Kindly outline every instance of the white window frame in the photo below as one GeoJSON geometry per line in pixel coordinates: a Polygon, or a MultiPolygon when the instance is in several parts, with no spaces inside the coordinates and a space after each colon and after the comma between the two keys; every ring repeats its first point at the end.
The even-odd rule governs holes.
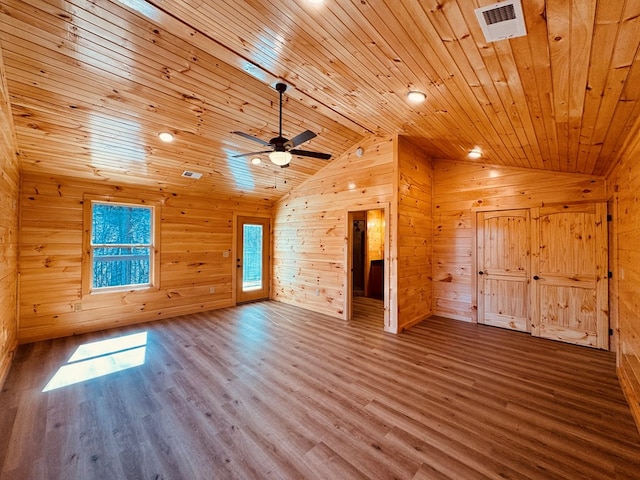
{"type": "Polygon", "coordinates": [[[91,294],[154,289],[159,289],[160,256],[159,249],[160,204],[138,199],[112,198],[84,195],[84,220],[82,276],[82,295],[91,294]],[[93,287],[93,277],[94,249],[106,246],[92,243],[93,207],[97,204],[109,204],[127,207],[142,207],[151,209],[151,244],[108,244],[109,247],[117,246],[126,247],[146,247],[150,249],[150,262],[149,283],[141,284],[133,284],[105,287],[93,287]]]}

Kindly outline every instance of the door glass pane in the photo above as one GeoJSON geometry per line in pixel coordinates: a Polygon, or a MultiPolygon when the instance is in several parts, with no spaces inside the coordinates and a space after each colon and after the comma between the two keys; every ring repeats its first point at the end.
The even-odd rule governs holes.
{"type": "Polygon", "coordinates": [[[243,227],[243,270],[242,268],[243,282],[242,287],[243,291],[258,290],[263,289],[263,273],[262,269],[263,261],[263,229],[262,225],[257,225],[245,224],[243,227]]]}

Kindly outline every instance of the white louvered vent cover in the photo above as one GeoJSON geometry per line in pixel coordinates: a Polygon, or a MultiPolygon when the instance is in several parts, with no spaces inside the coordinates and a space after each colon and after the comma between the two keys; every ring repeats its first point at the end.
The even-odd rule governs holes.
{"type": "Polygon", "coordinates": [[[202,173],[200,173],[184,170],[181,176],[184,177],[196,179],[200,179],[202,177],[202,173]]]}
{"type": "Polygon", "coordinates": [[[520,0],[507,0],[491,5],[475,9],[475,12],[487,42],[490,42],[527,35],[526,28],[520,0]]]}

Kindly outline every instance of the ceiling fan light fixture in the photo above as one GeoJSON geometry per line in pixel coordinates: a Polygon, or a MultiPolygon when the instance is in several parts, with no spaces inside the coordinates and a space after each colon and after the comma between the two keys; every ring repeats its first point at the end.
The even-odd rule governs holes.
{"type": "Polygon", "coordinates": [[[292,154],[288,152],[284,151],[276,151],[269,153],[269,160],[276,165],[281,166],[288,165],[292,158],[292,154]]]}
{"type": "Polygon", "coordinates": [[[412,103],[419,103],[423,102],[426,98],[426,94],[420,91],[414,90],[413,91],[409,91],[407,94],[407,99],[412,103]]]}

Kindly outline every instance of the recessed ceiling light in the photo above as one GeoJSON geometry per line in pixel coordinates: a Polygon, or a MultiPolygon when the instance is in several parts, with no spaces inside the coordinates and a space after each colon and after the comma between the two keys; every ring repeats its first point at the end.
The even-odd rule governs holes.
{"type": "Polygon", "coordinates": [[[166,142],[172,142],[174,139],[174,135],[168,132],[160,132],[158,135],[161,141],[166,142]]]}
{"type": "Polygon", "coordinates": [[[423,102],[426,98],[426,94],[422,92],[418,91],[409,91],[407,94],[407,98],[410,102],[414,103],[418,103],[423,102]]]}
{"type": "Polygon", "coordinates": [[[251,163],[254,165],[259,165],[261,163],[261,159],[259,157],[255,157],[251,159],[251,163]]]}
{"type": "Polygon", "coordinates": [[[315,4],[319,4],[324,3],[324,0],[307,0],[309,4],[310,3],[315,4]]]}
{"type": "Polygon", "coordinates": [[[478,159],[482,156],[482,152],[479,148],[475,148],[471,150],[470,150],[468,154],[468,157],[471,159],[478,159]]]}

